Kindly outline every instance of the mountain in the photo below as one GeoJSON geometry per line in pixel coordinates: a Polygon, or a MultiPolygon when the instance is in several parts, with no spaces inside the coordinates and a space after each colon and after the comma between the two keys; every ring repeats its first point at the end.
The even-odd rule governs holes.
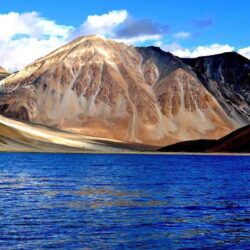
{"type": "MultiPolygon", "coordinates": [[[[0,114],[8,117],[39,124],[54,127],[61,130],[79,133],[85,135],[105,138],[127,142],[140,143],[151,145],[167,145],[186,140],[201,139],[217,139],[240,127],[249,122],[249,110],[247,88],[245,92],[238,91],[235,95],[231,96],[231,82],[226,82],[226,87],[217,87],[223,82],[212,80],[200,68],[201,63],[195,63],[187,59],[181,59],[154,47],[137,48],[95,36],[88,36],[79,38],[49,54],[37,60],[17,73],[6,78],[0,82],[0,114]],[[213,83],[216,88],[209,88],[213,83]]],[[[244,87],[249,86],[248,77],[244,82],[240,82],[244,87]]]]}
{"type": "Polygon", "coordinates": [[[227,113],[231,117],[236,120],[240,120],[242,124],[248,124],[250,115],[250,61],[246,58],[234,52],[230,53],[225,53],[217,55],[211,56],[202,57],[191,59],[182,59],[183,62],[191,66],[198,76],[201,81],[208,90],[217,100],[227,113]]]}
{"type": "Polygon", "coordinates": [[[0,80],[1,80],[5,78],[10,75],[10,73],[2,67],[0,65],[0,80]]]}
{"type": "Polygon", "coordinates": [[[235,131],[224,137],[218,140],[200,140],[192,141],[180,142],[176,144],[165,147],[159,150],[159,151],[164,152],[196,152],[217,153],[221,152],[228,153],[250,153],[250,125],[249,125],[235,131]]]}

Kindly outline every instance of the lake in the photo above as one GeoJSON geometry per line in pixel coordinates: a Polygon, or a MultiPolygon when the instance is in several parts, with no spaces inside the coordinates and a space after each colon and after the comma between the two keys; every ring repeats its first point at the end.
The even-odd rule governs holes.
{"type": "Polygon", "coordinates": [[[212,156],[140,155],[54,154],[2,153],[0,157],[0,249],[181,249],[194,248],[239,249],[250,249],[250,158],[242,156],[212,156]]]}

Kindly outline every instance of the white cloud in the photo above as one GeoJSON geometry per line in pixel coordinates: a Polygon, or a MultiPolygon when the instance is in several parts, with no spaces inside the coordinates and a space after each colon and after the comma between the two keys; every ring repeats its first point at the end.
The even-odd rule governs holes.
{"type": "Polygon", "coordinates": [[[89,16],[79,29],[77,29],[71,26],[59,25],[55,21],[46,19],[42,17],[36,12],[21,13],[11,12],[7,14],[0,14],[0,65],[11,71],[15,71],[20,69],[40,57],[43,56],[64,44],[77,36],[83,35],[96,34],[107,36],[112,36],[113,33],[116,27],[127,19],[128,15],[127,10],[121,10],[119,11],[112,11],[106,14],[99,16],[95,15],[89,16]]]}
{"type": "Polygon", "coordinates": [[[162,44],[161,48],[166,51],[168,51],[172,53],[177,56],[187,58],[191,58],[203,56],[213,55],[222,53],[227,52],[231,52],[235,50],[236,49],[232,46],[225,44],[216,44],[201,46],[195,47],[194,49],[190,49],[184,48],[180,45],[177,43],[174,43],[170,44],[162,44]]]}
{"type": "Polygon", "coordinates": [[[173,38],[179,39],[183,39],[187,38],[191,36],[191,33],[182,31],[177,33],[176,32],[173,36],[175,37],[173,38]]]}
{"type": "Polygon", "coordinates": [[[213,55],[218,54],[226,52],[230,52],[234,51],[235,48],[229,45],[225,44],[226,45],[216,44],[211,44],[213,45],[199,46],[192,50],[188,49],[180,49],[173,51],[174,54],[180,57],[191,57],[191,58],[195,57],[213,55]]]}
{"type": "Polygon", "coordinates": [[[10,40],[9,42],[1,44],[0,49],[0,65],[7,69],[11,71],[16,71],[32,62],[37,59],[56,49],[64,44],[64,40],[59,38],[53,37],[49,39],[44,39],[40,40],[36,38],[25,38],[20,39],[16,40],[10,40]]]}
{"type": "Polygon", "coordinates": [[[128,17],[128,12],[125,10],[115,10],[103,15],[98,15],[88,16],[86,21],[81,25],[79,29],[76,29],[74,33],[73,32],[73,37],[77,37],[83,35],[89,35],[98,34],[98,35],[111,37],[114,35],[114,31],[116,27],[123,23],[128,17]]]}
{"type": "Polygon", "coordinates": [[[0,14],[0,21],[1,25],[0,30],[0,40],[7,41],[14,38],[19,35],[20,36],[30,36],[40,38],[43,36],[54,36],[67,37],[74,27],[69,26],[57,25],[54,21],[43,19],[45,18],[40,17],[38,13],[34,12],[20,14],[15,12],[11,12],[7,14],[0,14]]]}
{"type": "MultiPolygon", "coordinates": [[[[90,15],[78,29],[72,26],[59,25],[55,21],[46,19],[38,14],[37,12],[20,13],[12,12],[5,14],[0,14],[0,65],[11,71],[19,70],[23,67],[40,57],[43,56],[57,48],[75,38],[82,35],[91,35],[95,34],[114,39],[130,44],[142,43],[146,41],[158,40],[162,38],[161,34],[137,34],[133,36],[124,38],[117,35],[117,29],[120,27],[126,28],[129,23],[129,13],[125,10],[114,10],[102,15],[90,15]]],[[[155,24],[158,28],[158,24],[146,20],[152,30],[155,24]]],[[[134,19],[135,24],[146,23],[142,19],[142,21],[134,19]]]]}
{"type": "MultiPolygon", "coordinates": [[[[126,10],[115,10],[102,15],[90,15],[78,29],[72,26],[59,25],[55,21],[46,19],[35,12],[21,13],[11,12],[7,14],[0,14],[0,65],[11,71],[19,70],[23,67],[66,43],[70,40],[78,36],[95,34],[114,39],[129,44],[137,45],[149,41],[158,41],[154,43],[163,49],[181,57],[195,57],[220,53],[228,51],[234,51],[234,46],[215,44],[203,46],[199,46],[193,49],[185,49],[179,43],[175,42],[168,44],[164,44],[160,41],[166,33],[167,27],[161,25],[150,20],[139,20],[132,18],[126,10]],[[124,30],[127,35],[123,37],[124,30]],[[144,28],[140,29],[141,25],[144,28]],[[131,20],[133,21],[131,25],[131,20]]],[[[239,53],[246,57],[250,58],[250,47],[239,49],[239,53]]],[[[186,38],[191,34],[182,31],[173,35],[178,39],[186,38]]]]}
{"type": "Polygon", "coordinates": [[[238,50],[238,53],[247,58],[250,59],[250,45],[249,47],[243,48],[238,50]]]}
{"type": "Polygon", "coordinates": [[[162,34],[155,34],[152,30],[156,29],[156,30],[160,29],[156,26],[159,24],[155,24],[148,20],[139,20],[133,19],[132,26],[135,25],[132,28],[139,28],[136,26],[141,24],[147,27],[145,31],[147,33],[149,28],[152,34],[143,33],[144,26],[139,29],[142,31],[140,34],[131,34],[130,36],[126,36],[122,37],[119,33],[120,30],[118,28],[122,27],[124,29],[130,28],[131,30],[131,18],[126,10],[114,10],[107,13],[108,14],[88,16],[86,21],[77,29],[73,32],[70,38],[75,38],[84,35],[90,35],[97,34],[104,37],[111,38],[119,42],[123,42],[129,44],[133,44],[142,43],[146,41],[158,40],[162,38],[162,34]]]}
{"type": "Polygon", "coordinates": [[[74,38],[84,35],[93,35],[97,34],[101,36],[105,36],[112,37],[114,31],[116,27],[124,22],[128,17],[128,12],[125,10],[113,10],[106,14],[98,16],[99,15],[88,16],[86,21],[81,25],[79,29],[76,29],[73,33],[71,37],[74,38]]]}
{"type": "MultiPolygon", "coordinates": [[[[179,43],[175,42],[168,44],[164,44],[162,41],[158,41],[154,43],[154,45],[160,47],[165,51],[170,52],[175,55],[180,57],[187,58],[193,58],[202,56],[206,56],[218,54],[228,52],[236,51],[234,47],[227,44],[215,44],[202,46],[198,46],[192,49],[183,48],[179,43]]],[[[250,46],[248,47],[237,50],[238,53],[247,58],[250,59],[250,46]]]]}
{"type": "Polygon", "coordinates": [[[58,25],[53,21],[45,19],[35,12],[25,13],[21,14],[13,12],[6,14],[0,14],[0,65],[11,71],[16,71],[40,57],[63,45],[74,28],[71,26],[58,25]]]}

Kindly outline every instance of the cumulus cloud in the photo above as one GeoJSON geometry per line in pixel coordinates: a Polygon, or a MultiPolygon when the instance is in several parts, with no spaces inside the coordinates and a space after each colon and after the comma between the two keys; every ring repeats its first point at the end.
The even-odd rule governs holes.
{"type": "MultiPolygon", "coordinates": [[[[75,38],[82,35],[90,35],[95,34],[110,38],[130,44],[137,45],[148,41],[155,42],[155,45],[163,49],[181,57],[194,57],[215,54],[234,50],[234,47],[226,44],[224,45],[216,44],[201,46],[191,49],[183,48],[177,41],[189,37],[191,33],[182,31],[173,35],[176,41],[168,44],[161,43],[162,37],[169,32],[168,26],[159,24],[148,19],[135,19],[125,10],[114,10],[102,15],[89,15],[79,28],[57,24],[55,21],[46,19],[35,12],[21,13],[11,12],[7,14],[0,14],[0,65],[11,71],[19,70],[23,67],[40,57],[43,56],[75,38]]],[[[250,47],[239,49],[238,53],[250,58],[250,47]]],[[[196,25],[202,27],[206,26],[210,23],[209,20],[196,21],[196,25]]]]}
{"type": "Polygon", "coordinates": [[[88,16],[87,20],[77,29],[73,32],[72,37],[74,38],[83,35],[90,35],[97,34],[103,36],[107,36],[112,37],[114,36],[115,28],[124,22],[128,17],[128,12],[125,10],[115,10],[103,15],[96,15],[88,16]]]}
{"type": "Polygon", "coordinates": [[[243,48],[238,50],[238,53],[247,58],[250,59],[250,45],[249,47],[243,48]]]}
{"type": "Polygon", "coordinates": [[[77,29],[73,32],[71,38],[74,38],[83,35],[97,34],[106,37],[111,38],[115,40],[124,42],[130,44],[140,43],[151,40],[157,40],[161,38],[165,34],[168,32],[169,28],[167,25],[162,25],[153,21],[149,19],[145,19],[139,20],[134,18],[125,10],[115,10],[103,15],[99,15],[89,16],[85,22],[77,29]]]}
{"type": "Polygon", "coordinates": [[[196,47],[192,49],[183,48],[180,44],[173,42],[175,43],[167,44],[163,44],[162,42],[158,42],[154,44],[157,46],[158,45],[159,46],[164,50],[172,53],[177,56],[187,58],[192,58],[196,57],[205,56],[223,53],[226,52],[231,52],[235,50],[236,49],[232,46],[225,44],[216,44],[201,46],[196,47]]]}
{"type": "Polygon", "coordinates": [[[2,43],[0,46],[0,65],[9,70],[13,72],[22,68],[37,59],[56,49],[64,44],[64,40],[60,38],[53,37],[48,39],[40,39],[29,37],[25,37],[20,39],[11,40],[6,43],[2,43]]]}
{"type": "Polygon", "coordinates": [[[95,34],[110,38],[130,44],[137,44],[152,40],[157,40],[161,39],[163,34],[167,32],[168,28],[167,26],[161,25],[150,20],[138,20],[130,16],[126,10],[114,10],[102,15],[89,15],[79,28],[57,24],[55,21],[46,19],[36,12],[21,13],[12,12],[5,14],[0,14],[0,65],[11,71],[15,71],[20,69],[40,57],[43,56],[73,39],[79,36],[86,35],[91,35],[95,34]]]}
{"type": "Polygon", "coordinates": [[[213,55],[218,54],[226,52],[230,52],[234,51],[235,48],[229,45],[225,44],[226,45],[216,44],[211,44],[213,45],[199,46],[193,49],[183,49],[185,48],[175,50],[172,52],[176,55],[180,57],[188,57],[192,58],[195,57],[213,55]]]}
{"type": "Polygon", "coordinates": [[[65,41],[72,31],[74,27],[70,26],[58,25],[54,21],[45,19],[35,12],[25,13],[21,14],[13,12],[6,14],[0,14],[0,65],[1,65],[11,71],[16,71],[40,57],[62,45],[66,42],[65,41]]]}
{"type": "Polygon", "coordinates": [[[68,26],[58,25],[53,21],[42,18],[38,13],[34,12],[20,14],[15,12],[11,12],[7,14],[0,14],[0,21],[1,25],[0,30],[0,40],[3,41],[9,41],[9,40],[19,36],[30,36],[38,38],[42,38],[44,36],[57,36],[65,38],[69,35],[73,28],[74,27],[68,26]]]}
{"type": "Polygon", "coordinates": [[[236,50],[236,48],[227,44],[214,44],[202,46],[198,46],[192,49],[188,49],[183,47],[178,43],[177,42],[173,42],[169,44],[165,44],[161,41],[158,41],[154,43],[154,45],[161,48],[161,49],[165,51],[170,52],[175,55],[184,58],[193,58],[202,56],[206,56],[218,54],[222,53],[235,51],[245,57],[249,59],[250,59],[250,46],[245,48],[243,48],[236,50]]]}
{"type": "Polygon", "coordinates": [[[191,33],[190,32],[186,32],[183,31],[176,33],[172,36],[174,36],[174,38],[179,39],[183,39],[187,38],[191,36],[191,33]]]}

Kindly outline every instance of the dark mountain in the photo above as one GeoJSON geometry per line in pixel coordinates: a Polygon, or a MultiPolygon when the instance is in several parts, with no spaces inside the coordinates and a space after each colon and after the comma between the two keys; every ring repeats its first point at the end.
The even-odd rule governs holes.
{"type": "Polygon", "coordinates": [[[172,145],[160,149],[161,152],[195,152],[214,153],[218,152],[231,153],[250,153],[250,125],[249,125],[235,131],[224,137],[218,140],[199,140],[182,142],[172,145]]]}
{"type": "Polygon", "coordinates": [[[241,120],[243,124],[248,124],[250,115],[250,61],[246,58],[242,56],[235,52],[230,52],[217,55],[201,57],[192,59],[181,59],[184,63],[192,67],[192,68],[197,74],[199,78],[213,96],[216,98],[226,111],[230,117],[235,118],[241,120]]]}

